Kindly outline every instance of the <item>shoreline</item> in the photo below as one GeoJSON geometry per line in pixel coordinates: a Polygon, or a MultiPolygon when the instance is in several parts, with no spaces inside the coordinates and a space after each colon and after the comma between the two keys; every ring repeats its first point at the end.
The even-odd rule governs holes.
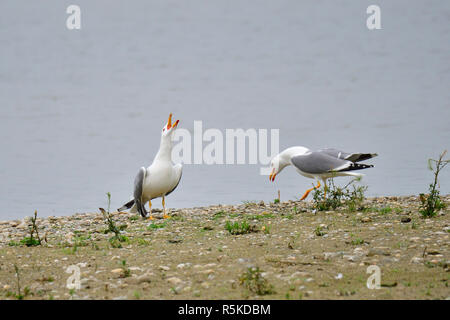
{"type": "MultiPolygon", "coordinates": [[[[19,242],[28,235],[29,218],[0,221],[0,299],[15,299],[16,290],[14,264],[20,269],[21,287],[28,288],[27,299],[285,299],[449,299],[450,229],[449,208],[442,210],[435,218],[423,219],[418,211],[419,201],[418,196],[365,198],[361,210],[352,211],[345,207],[330,211],[318,211],[312,208],[313,202],[285,201],[280,203],[248,202],[238,205],[222,205],[168,210],[172,219],[160,219],[161,210],[153,209],[154,220],[147,220],[130,213],[112,215],[117,227],[123,228],[124,241],[117,248],[110,240],[113,234],[105,232],[107,226],[101,213],[80,213],[68,216],[37,218],[37,225],[42,245],[26,247],[19,242]],[[242,277],[251,267],[258,267],[271,290],[266,294],[252,290],[242,277]],[[368,265],[378,265],[381,269],[381,290],[369,290],[366,285],[368,265]],[[73,264],[81,269],[81,289],[69,290],[66,285],[69,275],[65,270],[73,264]],[[233,234],[226,229],[227,222],[241,224],[245,221],[249,225],[243,234],[233,234]]],[[[446,203],[450,203],[450,195],[440,196],[446,203]]]]}

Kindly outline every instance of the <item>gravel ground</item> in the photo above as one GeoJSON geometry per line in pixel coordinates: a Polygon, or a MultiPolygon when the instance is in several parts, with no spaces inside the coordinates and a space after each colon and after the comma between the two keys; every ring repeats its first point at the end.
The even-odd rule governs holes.
{"type": "MultiPolygon", "coordinates": [[[[61,217],[37,218],[37,224],[42,246],[26,247],[19,242],[28,235],[30,218],[12,221],[0,221],[0,299],[16,299],[19,292],[27,299],[358,299],[449,299],[449,238],[450,232],[449,209],[442,210],[435,218],[423,219],[418,212],[419,199],[415,196],[370,198],[364,201],[363,209],[352,212],[345,207],[332,211],[315,211],[312,202],[291,201],[278,203],[250,202],[235,206],[224,205],[196,208],[170,210],[171,219],[161,219],[161,212],[154,210],[155,220],[147,220],[130,213],[112,213],[115,223],[123,228],[122,235],[126,237],[119,248],[114,247],[109,240],[113,234],[105,232],[107,226],[101,213],[87,213],[61,217]],[[367,289],[367,268],[371,265],[379,266],[381,273],[381,289],[367,289]],[[67,282],[73,274],[67,272],[67,268],[74,264],[80,271],[80,289],[67,289],[67,282]],[[225,228],[227,222],[249,222],[245,234],[232,234],[225,228]],[[257,267],[259,271],[254,273],[257,279],[243,280],[242,275],[257,267]],[[20,278],[17,282],[15,265],[20,278]]],[[[450,199],[448,195],[442,198],[448,203],[450,199]]]]}

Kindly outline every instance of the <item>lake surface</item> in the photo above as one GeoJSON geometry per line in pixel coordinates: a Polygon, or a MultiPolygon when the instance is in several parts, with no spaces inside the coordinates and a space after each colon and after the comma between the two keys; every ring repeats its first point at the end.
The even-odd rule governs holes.
{"type": "MultiPolygon", "coordinates": [[[[382,30],[368,31],[366,8],[374,1],[198,1],[75,1],[81,8],[81,30],[66,29],[66,9],[73,1],[33,1],[1,0],[0,5],[0,211],[0,220],[29,216],[37,209],[40,216],[59,215],[94,211],[106,204],[106,192],[111,192],[113,209],[131,197],[133,181],[139,167],[150,164],[159,146],[161,129],[171,111],[181,121],[179,127],[192,131],[195,119],[203,121],[203,128],[280,129],[280,150],[297,144],[312,148],[335,147],[348,151],[378,152],[380,156],[368,162],[376,166],[363,172],[368,196],[416,194],[427,190],[433,174],[427,169],[427,159],[450,147],[450,1],[376,1],[381,8],[382,30]]],[[[272,201],[280,188],[282,200],[299,198],[312,181],[297,175],[292,167],[286,168],[273,183],[259,173],[260,165],[186,165],[180,185],[167,199],[168,207],[187,207],[255,200],[272,201]]],[[[441,176],[441,193],[450,193],[450,167],[441,176]]],[[[157,199],[153,206],[162,207],[157,199]]],[[[349,179],[340,177],[341,184],[349,179]]]]}

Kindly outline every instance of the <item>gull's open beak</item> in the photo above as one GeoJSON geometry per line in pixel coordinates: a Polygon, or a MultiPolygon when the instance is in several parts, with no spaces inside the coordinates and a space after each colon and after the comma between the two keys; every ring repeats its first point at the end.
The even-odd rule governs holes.
{"type": "Polygon", "coordinates": [[[167,128],[168,130],[172,128],[173,126],[175,129],[175,126],[176,128],[179,122],[179,120],[176,120],[174,124],[172,126],[172,114],[171,112],[168,119],[167,128]]]}
{"type": "Polygon", "coordinates": [[[277,174],[275,173],[275,169],[276,168],[272,169],[272,171],[269,177],[269,180],[273,182],[277,174]]]}

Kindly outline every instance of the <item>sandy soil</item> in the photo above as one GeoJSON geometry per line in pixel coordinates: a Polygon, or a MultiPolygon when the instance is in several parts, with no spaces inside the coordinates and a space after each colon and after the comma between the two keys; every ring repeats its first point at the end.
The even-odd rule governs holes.
{"type": "Polygon", "coordinates": [[[450,230],[449,209],[442,210],[435,218],[423,219],[418,212],[418,198],[412,197],[372,198],[364,201],[364,208],[353,212],[344,207],[334,211],[315,211],[311,202],[247,203],[236,206],[214,206],[202,208],[171,209],[171,219],[160,219],[161,212],[153,212],[156,218],[150,222],[130,213],[113,215],[117,226],[124,226],[122,248],[113,247],[110,240],[112,233],[105,233],[107,226],[101,213],[76,214],[68,217],[53,217],[37,220],[39,234],[43,241],[41,246],[27,247],[19,243],[27,234],[30,219],[0,222],[0,299],[17,299],[19,291],[15,265],[19,274],[20,293],[26,299],[351,299],[450,299],[449,280],[449,235],[450,230]],[[381,273],[381,289],[367,289],[367,268],[371,265],[379,266],[381,273]],[[80,269],[80,289],[67,289],[67,280],[75,274],[65,272],[72,264],[80,269]],[[248,234],[232,234],[225,228],[227,222],[249,223],[248,234]],[[243,276],[249,269],[259,267],[259,280],[243,280],[243,276]]]}

